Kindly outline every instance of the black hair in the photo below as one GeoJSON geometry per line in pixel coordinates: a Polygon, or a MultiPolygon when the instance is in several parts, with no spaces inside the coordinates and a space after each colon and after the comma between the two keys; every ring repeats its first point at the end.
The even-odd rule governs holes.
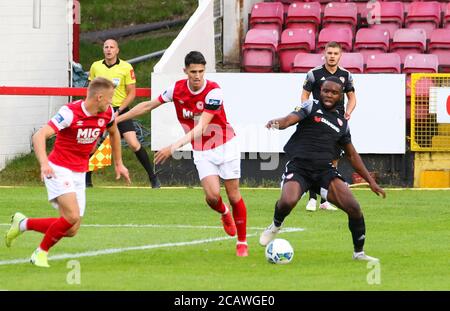
{"type": "Polygon", "coordinates": [[[201,53],[197,51],[190,51],[185,57],[185,67],[187,67],[192,64],[199,64],[206,65],[206,61],[202,53],[201,53]]]}
{"type": "Polygon", "coordinates": [[[326,78],[325,81],[328,81],[333,82],[339,85],[340,85],[342,92],[344,88],[344,84],[338,77],[334,76],[330,76],[326,78]]]}

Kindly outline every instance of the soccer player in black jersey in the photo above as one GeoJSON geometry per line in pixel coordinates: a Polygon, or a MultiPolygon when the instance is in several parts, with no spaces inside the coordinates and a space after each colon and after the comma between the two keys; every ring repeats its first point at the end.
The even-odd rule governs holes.
{"type": "Polygon", "coordinates": [[[370,175],[359,155],[353,146],[347,120],[336,111],[337,102],[343,97],[343,84],[339,78],[333,77],[328,77],[321,87],[320,100],[308,100],[285,117],[271,120],[267,123],[266,128],[285,129],[297,123],[297,129],[286,144],[284,148],[289,160],[286,166],[286,170],[282,177],[282,191],[280,199],[276,202],[273,222],[260,236],[260,244],[264,246],[274,239],[286,218],[305,192],[312,189],[347,213],[349,228],[352,236],[354,248],[353,259],[372,261],[378,259],[365,254],[363,248],[365,240],[365,225],[363,213],[358,203],[340,174],[332,163],[335,153],[335,147],[337,143],[341,145],[354,169],[368,182],[372,191],[378,195],[385,197],[385,192],[370,175]]]}
{"type": "MultiPolygon", "coordinates": [[[[339,62],[342,55],[342,49],[339,43],[332,41],[327,43],[324,51],[325,63],[322,65],[312,69],[308,72],[304,83],[301,98],[301,103],[307,101],[312,93],[314,99],[318,100],[320,95],[320,88],[325,79],[331,76],[339,78],[344,85],[344,92],[348,98],[347,109],[345,109],[343,96],[337,105],[336,110],[348,120],[356,105],[356,97],[354,91],[353,78],[350,72],[339,66],[339,62]]],[[[307,204],[306,209],[308,211],[316,211],[316,206],[317,194],[312,190],[309,191],[310,199],[307,204]]],[[[321,201],[320,208],[324,210],[338,210],[327,201],[322,198],[321,201]]],[[[341,156],[342,151],[340,148],[336,148],[336,153],[333,164],[337,167],[337,161],[341,156]]]]}

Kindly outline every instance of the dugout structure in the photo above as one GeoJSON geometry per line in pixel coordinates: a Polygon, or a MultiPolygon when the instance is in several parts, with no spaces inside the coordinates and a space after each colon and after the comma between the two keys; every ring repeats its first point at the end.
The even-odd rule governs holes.
{"type": "Polygon", "coordinates": [[[411,77],[411,151],[439,152],[450,152],[450,112],[448,110],[450,91],[450,74],[413,73],[411,77]]]}
{"type": "Polygon", "coordinates": [[[413,73],[410,80],[411,96],[411,118],[410,123],[411,131],[410,144],[411,150],[415,152],[414,167],[414,187],[437,188],[446,188],[450,187],[450,73],[437,74],[433,73],[413,73]]]}

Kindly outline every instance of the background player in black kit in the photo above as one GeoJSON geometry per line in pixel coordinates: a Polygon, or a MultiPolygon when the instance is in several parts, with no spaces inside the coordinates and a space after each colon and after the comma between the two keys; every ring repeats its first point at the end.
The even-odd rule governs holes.
{"type": "MultiPolygon", "coordinates": [[[[302,103],[308,100],[311,93],[313,94],[313,99],[319,100],[321,86],[325,79],[332,76],[339,78],[344,86],[344,92],[348,98],[347,109],[345,109],[343,96],[338,103],[336,109],[338,113],[344,116],[346,120],[349,120],[351,114],[355,108],[356,104],[356,97],[354,93],[353,77],[349,71],[339,66],[339,62],[342,55],[342,49],[339,43],[332,41],[326,44],[324,52],[325,63],[322,65],[312,69],[308,72],[304,83],[301,98],[301,103],[302,103]]],[[[316,211],[316,206],[317,194],[312,190],[310,190],[310,198],[305,209],[308,211],[316,211]]],[[[327,201],[322,198],[321,201],[320,208],[324,210],[338,210],[327,201]]],[[[337,167],[337,161],[341,156],[342,151],[340,148],[336,148],[336,153],[333,164],[337,167]]]]}
{"type": "Polygon", "coordinates": [[[354,169],[368,182],[372,191],[384,198],[386,193],[378,185],[370,175],[360,157],[353,146],[347,120],[336,111],[337,104],[343,95],[343,85],[340,79],[335,77],[330,77],[322,84],[320,100],[308,100],[285,117],[269,121],[265,127],[270,128],[285,129],[292,125],[297,124],[297,129],[286,144],[284,148],[289,160],[283,177],[281,198],[276,202],[273,223],[260,235],[260,244],[264,246],[274,239],[279,231],[284,220],[295,206],[304,192],[313,189],[348,214],[348,223],[352,236],[354,247],[353,259],[358,260],[377,261],[378,259],[365,254],[363,248],[365,240],[365,226],[364,217],[361,209],[342,177],[332,163],[337,142],[344,148],[346,155],[354,169]]]}

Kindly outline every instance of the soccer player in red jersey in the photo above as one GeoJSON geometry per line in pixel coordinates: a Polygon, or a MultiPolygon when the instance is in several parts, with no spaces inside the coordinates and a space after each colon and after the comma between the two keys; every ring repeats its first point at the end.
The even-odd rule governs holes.
{"type": "Polygon", "coordinates": [[[248,248],[246,238],[246,207],[239,190],[240,166],[240,152],[233,128],[228,123],[223,105],[223,94],[218,84],[204,78],[206,61],[203,55],[196,50],[186,54],[184,71],[188,78],[176,82],[160,95],[157,99],[140,103],[128,112],[117,117],[118,122],[136,117],[152,110],[165,103],[174,102],[177,117],[185,132],[184,136],[174,143],[160,150],[155,156],[155,164],[162,163],[172,155],[175,150],[189,143],[192,143],[194,160],[205,195],[207,204],[213,209],[220,213],[224,229],[229,236],[237,235],[236,255],[242,257],[248,256],[248,248]],[[220,177],[224,180],[225,189],[232,208],[232,216],[227,206],[223,203],[220,193],[220,177]]]}
{"type": "Polygon", "coordinates": [[[49,249],[63,237],[71,237],[75,236],[79,228],[85,209],[85,173],[88,169],[89,155],[98,140],[106,129],[110,133],[112,152],[115,164],[116,179],[119,179],[121,175],[130,183],[128,171],[122,162],[120,139],[111,103],[114,92],[114,84],[106,78],[96,78],[90,83],[86,100],[78,100],[63,106],[53,118],[33,135],[33,144],[36,156],[39,162],[41,171],[41,178],[45,183],[48,193],[48,198],[52,205],[59,210],[60,218],[28,218],[20,213],[13,214],[12,223],[6,235],[5,240],[7,247],[24,231],[31,230],[43,233],[44,237],[40,245],[33,253],[30,261],[37,266],[49,268],[47,256],[49,249]],[[55,144],[51,153],[47,157],[46,150],[46,140],[57,133],[55,144]]]}

